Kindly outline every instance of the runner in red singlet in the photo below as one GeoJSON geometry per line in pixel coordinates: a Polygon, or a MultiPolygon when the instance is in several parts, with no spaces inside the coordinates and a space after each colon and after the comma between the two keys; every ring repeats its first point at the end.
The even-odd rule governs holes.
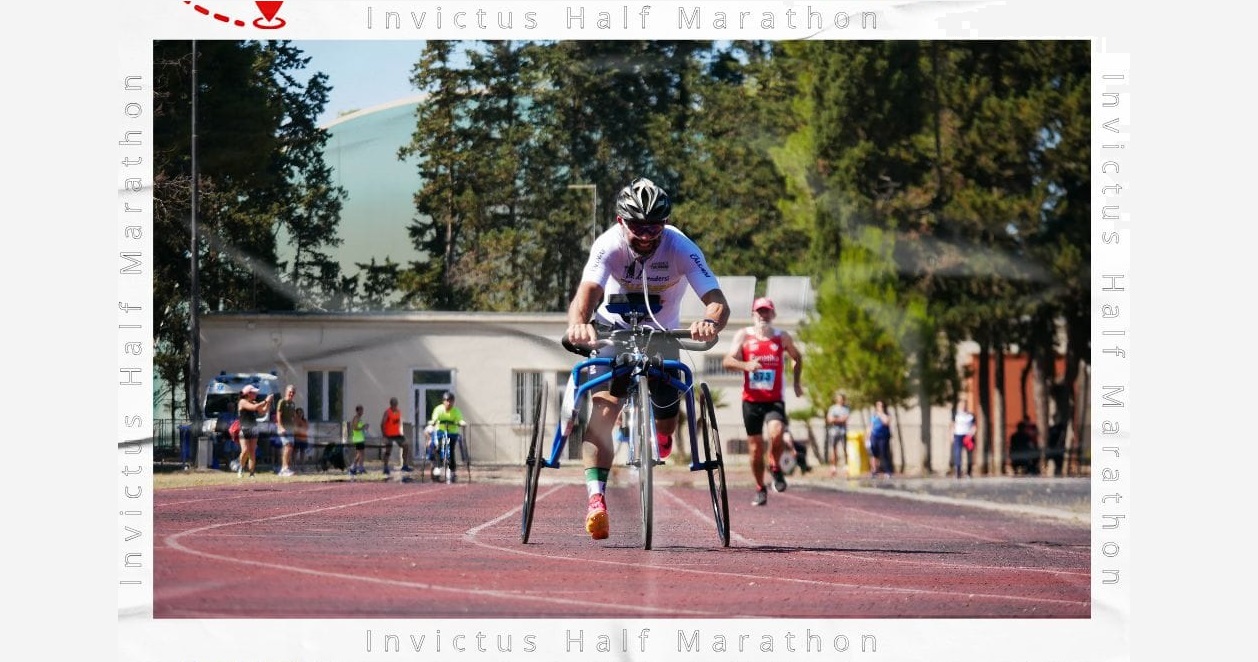
{"type": "Polygon", "coordinates": [[[744,423],[748,439],[751,468],[757,489],[752,505],[766,505],[767,490],[764,484],[764,431],[769,435],[769,467],[775,491],[782,492],[788,487],[778,462],[784,449],[783,436],[787,421],[783,394],[786,356],[791,357],[794,392],[797,397],[804,395],[801,385],[802,356],[789,333],[770,326],[776,315],[773,301],[763,296],[753,303],[754,326],[739,330],[722,362],[726,368],[745,372],[742,402],[744,423]]]}

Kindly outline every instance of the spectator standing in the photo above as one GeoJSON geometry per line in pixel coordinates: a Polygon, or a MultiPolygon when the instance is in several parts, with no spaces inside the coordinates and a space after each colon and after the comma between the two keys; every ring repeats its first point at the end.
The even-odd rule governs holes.
{"type": "Polygon", "coordinates": [[[870,447],[871,463],[871,474],[874,479],[881,473],[890,478],[893,472],[893,464],[891,456],[891,419],[883,400],[875,400],[873,415],[871,419],[870,447]]]}
{"type": "Polygon", "coordinates": [[[383,457],[383,472],[387,477],[390,473],[390,461],[393,444],[397,444],[400,448],[401,461],[400,472],[409,473],[414,470],[410,465],[410,451],[402,431],[402,413],[398,405],[397,397],[391,397],[388,406],[383,413],[381,423],[381,433],[385,438],[385,447],[383,457]]]}
{"type": "Polygon", "coordinates": [[[961,478],[963,467],[966,477],[972,477],[973,454],[977,429],[976,418],[970,407],[970,395],[963,395],[954,418],[953,443],[951,457],[952,469],[956,478],[961,478]],[[964,466],[962,462],[963,456],[965,461],[964,466]]]}
{"type": "Polygon", "coordinates": [[[272,400],[272,395],[268,395],[262,402],[257,402],[258,387],[252,384],[247,384],[242,390],[237,412],[240,422],[241,451],[237,473],[238,477],[242,477],[244,470],[248,468],[249,476],[254,477],[256,470],[256,454],[258,439],[258,430],[257,425],[260,420],[265,420],[268,414],[272,400]]]}
{"type": "Polygon", "coordinates": [[[349,433],[350,441],[354,449],[354,456],[348,471],[349,475],[357,475],[366,473],[364,464],[366,433],[368,424],[363,421],[364,405],[356,405],[355,414],[349,424],[349,433]]]}
{"type": "Polygon", "coordinates": [[[756,487],[752,503],[758,507],[767,503],[767,490],[764,483],[765,453],[764,435],[768,434],[768,466],[775,492],[783,492],[788,488],[779,462],[784,448],[784,432],[789,424],[784,402],[784,390],[786,355],[793,361],[793,387],[797,397],[804,393],[801,386],[802,356],[789,332],[770,326],[776,315],[774,302],[766,296],[753,301],[753,326],[740,329],[733,339],[729,351],[722,361],[725,368],[744,372],[742,409],[749,450],[751,468],[756,487]]]}
{"type": "Polygon", "coordinates": [[[296,417],[295,386],[290,384],[285,387],[284,397],[277,404],[277,432],[280,438],[282,447],[281,452],[281,467],[278,473],[283,477],[294,476],[290,465],[294,450],[296,417]]]}
{"type": "Polygon", "coordinates": [[[845,394],[840,392],[835,394],[834,403],[829,408],[826,415],[827,435],[826,441],[828,450],[830,448],[831,475],[837,477],[840,454],[844,459],[842,463],[846,464],[846,446],[847,426],[850,415],[850,407],[848,407],[845,394]]]}

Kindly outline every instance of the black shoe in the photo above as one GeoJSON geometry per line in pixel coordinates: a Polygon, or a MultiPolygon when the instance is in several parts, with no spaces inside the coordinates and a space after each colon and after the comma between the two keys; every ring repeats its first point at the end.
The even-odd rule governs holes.
{"type": "Polygon", "coordinates": [[[764,506],[767,502],[767,489],[761,486],[756,492],[753,498],[752,505],[755,506],[764,506]]]}
{"type": "Polygon", "coordinates": [[[773,487],[775,491],[780,493],[786,491],[787,487],[787,484],[783,474],[780,468],[770,469],[773,480],[773,487]]]}

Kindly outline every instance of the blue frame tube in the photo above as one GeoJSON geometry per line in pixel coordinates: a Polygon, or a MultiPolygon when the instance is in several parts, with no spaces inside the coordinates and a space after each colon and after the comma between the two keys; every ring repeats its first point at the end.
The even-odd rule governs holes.
{"type": "MultiPolygon", "coordinates": [[[[706,465],[698,460],[697,434],[693,388],[693,372],[688,366],[680,361],[670,359],[662,361],[662,368],[648,367],[648,378],[665,379],[672,386],[685,394],[687,417],[687,427],[689,432],[691,453],[690,471],[706,470],[706,465]],[[680,370],[684,376],[684,381],[660,370],[680,370]]],[[[581,401],[583,397],[593,389],[621,374],[636,369],[637,365],[632,365],[616,368],[585,383],[580,383],[581,371],[592,366],[613,366],[614,360],[609,357],[599,357],[585,360],[575,365],[572,370],[570,379],[578,384],[573,399],[574,403],[581,401]]],[[[567,439],[564,433],[564,426],[562,419],[556,426],[551,452],[542,465],[551,468],[560,468],[559,459],[566,445],[567,439]]]]}

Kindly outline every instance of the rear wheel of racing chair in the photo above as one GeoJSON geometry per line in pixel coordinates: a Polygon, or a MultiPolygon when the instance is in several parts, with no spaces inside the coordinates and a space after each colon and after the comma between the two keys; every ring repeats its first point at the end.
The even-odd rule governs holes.
{"type": "Polygon", "coordinates": [[[631,431],[634,438],[630,442],[634,446],[637,463],[638,482],[641,501],[642,529],[642,546],[649,551],[652,547],[653,519],[653,478],[656,451],[656,429],[647,377],[639,375],[635,396],[636,434],[631,431]]]}
{"type": "Polygon", "coordinates": [[[447,431],[442,437],[439,445],[440,453],[440,463],[443,479],[446,484],[451,484],[455,482],[455,475],[452,462],[454,449],[452,440],[450,435],[447,431]]]}
{"type": "Polygon", "coordinates": [[[706,382],[701,382],[699,386],[700,391],[698,420],[703,446],[703,456],[710,492],[718,537],[724,547],[729,547],[731,537],[727,490],[719,436],[710,392],[706,382]]]}
{"type": "Polygon", "coordinates": [[[436,482],[436,479],[432,477],[432,472],[436,465],[435,453],[432,449],[435,447],[436,433],[435,430],[428,438],[422,450],[422,460],[420,463],[420,481],[423,482],[429,481],[436,482]]]}
{"type": "Polygon", "coordinates": [[[545,429],[546,397],[548,385],[543,381],[536,395],[533,410],[533,423],[528,450],[525,459],[524,486],[524,499],[521,518],[521,543],[528,543],[532,525],[538,485],[543,462],[545,445],[542,441],[545,429]]]}
{"type": "Polygon", "coordinates": [[[470,454],[468,451],[468,434],[466,429],[462,429],[460,434],[457,446],[457,450],[459,454],[459,459],[464,469],[466,477],[466,482],[470,484],[472,478],[472,474],[470,458],[470,454]]]}
{"type": "Polygon", "coordinates": [[[448,433],[441,430],[434,430],[432,436],[431,451],[425,453],[425,458],[423,474],[423,479],[430,479],[432,483],[449,482],[448,459],[445,450],[448,446],[448,433]]]}

